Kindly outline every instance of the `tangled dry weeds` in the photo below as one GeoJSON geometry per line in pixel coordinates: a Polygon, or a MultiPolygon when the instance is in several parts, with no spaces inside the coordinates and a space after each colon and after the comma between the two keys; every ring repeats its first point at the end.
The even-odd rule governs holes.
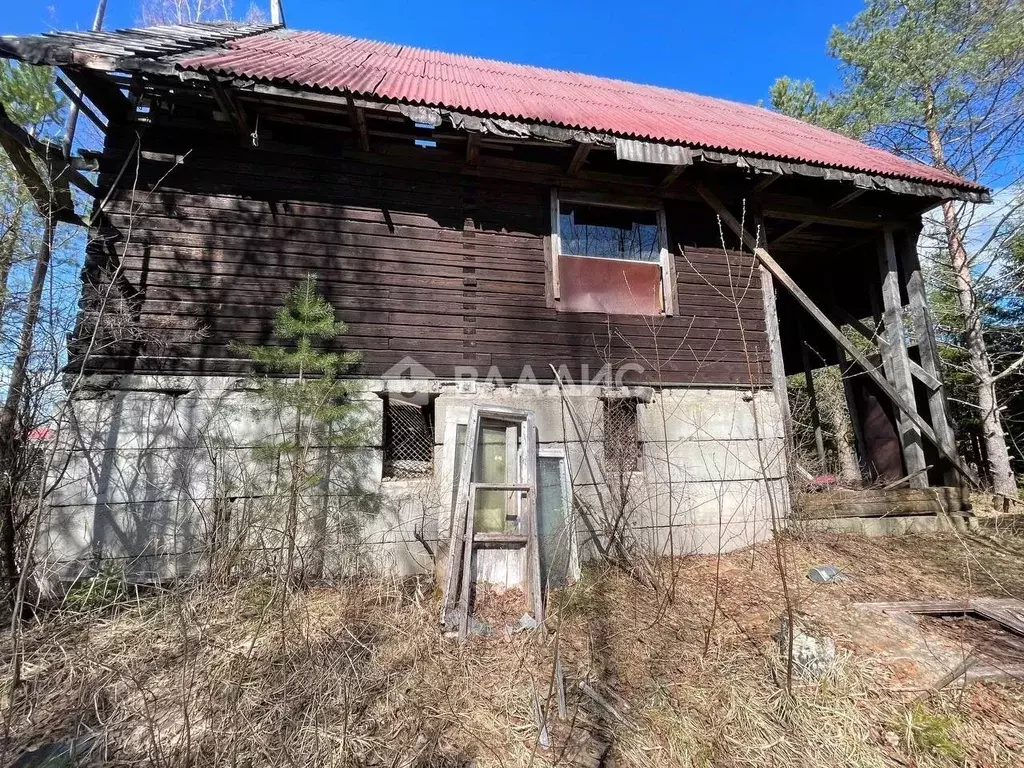
{"type": "Polygon", "coordinates": [[[864,619],[851,607],[859,600],[1004,594],[1024,582],[1021,539],[969,540],[947,537],[876,540],[822,536],[786,541],[787,568],[802,617],[837,639],[841,656],[828,678],[814,683],[797,681],[792,697],[784,692],[784,673],[772,638],[783,604],[771,543],[721,558],[696,557],[663,564],[664,588],[657,593],[614,571],[591,568],[579,584],[551,596],[547,631],[471,638],[463,647],[440,638],[429,582],[364,579],[283,596],[269,583],[248,583],[229,588],[195,584],[94,609],[55,612],[39,620],[26,635],[24,678],[6,722],[4,765],[53,744],[71,745],[96,765],[538,766],[595,764],[600,758],[619,766],[722,765],[1017,765],[1024,731],[1024,697],[1019,681],[952,689],[921,699],[926,683],[862,640],[864,619]],[[841,584],[817,587],[803,577],[808,567],[826,562],[839,565],[854,577],[841,584]],[[566,676],[567,719],[559,720],[552,671],[557,657],[566,676]],[[534,709],[535,689],[547,714],[550,748],[542,749],[534,709]],[[604,700],[601,706],[579,689],[582,680],[604,700]]]}

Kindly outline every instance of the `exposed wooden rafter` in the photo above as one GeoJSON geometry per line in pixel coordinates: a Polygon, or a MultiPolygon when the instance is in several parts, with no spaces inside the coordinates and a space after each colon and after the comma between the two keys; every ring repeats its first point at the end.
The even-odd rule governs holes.
{"type": "Polygon", "coordinates": [[[579,143],[577,145],[571,161],[568,167],[567,174],[570,176],[575,176],[579,173],[586,161],[588,156],[593,148],[593,144],[579,143]]]}
{"type": "Polygon", "coordinates": [[[755,184],[751,191],[755,195],[763,191],[780,178],[782,176],[778,174],[773,174],[767,176],[755,184]]]}
{"type": "Polygon", "coordinates": [[[830,210],[836,210],[861,197],[867,190],[863,189],[855,189],[855,190],[844,196],[829,206],[830,210]]]}
{"type": "Polygon", "coordinates": [[[369,135],[364,110],[362,106],[357,106],[351,92],[346,91],[345,96],[350,114],[350,118],[353,129],[358,137],[361,150],[368,153],[370,149],[369,135]]]}
{"type": "Polygon", "coordinates": [[[789,238],[801,232],[805,229],[813,225],[813,222],[803,221],[773,238],[773,245],[777,245],[789,238]]]}
{"type": "Polygon", "coordinates": [[[99,109],[108,120],[122,120],[133,111],[131,102],[112,81],[96,74],[65,66],[61,71],[65,77],[99,109]]]}
{"type": "Polygon", "coordinates": [[[84,115],[102,131],[106,129],[106,124],[82,98],[79,92],[60,77],[56,77],[55,82],[59,89],[77,106],[80,113],[84,115]]]}
{"type": "Polygon", "coordinates": [[[853,214],[844,215],[839,213],[834,213],[829,210],[810,210],[784,202],[775,202],[769,199],[763,202],[763,214],[767,217],[785,219],[795,221],[858,229],[881,229],[887,226],[899,226],[902,222],[870,218],[853,214]]]}
{"type": "Polygon", "coordinates": [[[252,132],[249,126],[248,120],[244,111],[239,104],[232,96],[215,74],[209,72],[208,77],[214,97],[221,112],[225,113],[232,123],[236,130],[242,137],[247,138],[252,132]]]}
{"type": "Polygon", "coordinates": [[[467,135],[466,154],[466,160],[467,164],[474,165],[479,161],[480,149],[480,134],[472,132],[467,135]]]}
{"type": "Polygon", "coordinates": [[[32,197],[40,214],[45,217],[51,217],[55,220],[78,223],[68,182],[73,182],[89,193],[95,190],[92,184],[66,162],[61,150],[57,145],[37,139],[9,119],[1,103],[0,105],[0,145],[10,158],[13,167],[32,197]],[[33,159],[33,154],[41,160],[46,170],[45,175],[33,159]]]}
{"type": "Polygon", "coordinates": [[[677,165],[669,171],[658,185],[658,189],[662,191],[671,187],[675,182],[678,179],[692,166],[688,165],[677,165]]]}

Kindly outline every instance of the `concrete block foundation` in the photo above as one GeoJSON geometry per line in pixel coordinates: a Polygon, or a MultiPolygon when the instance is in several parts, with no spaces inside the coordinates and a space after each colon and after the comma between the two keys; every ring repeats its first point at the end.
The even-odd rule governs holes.
{"type": "MultiPolygon", "coordinates": [[[[592,557],[616,530],[627,547],[662,555],[730,551],[770,537],[774,521],[788,517],[789,504],[781,417],[771,391],[722,388],[612,389],[535,384],[503,386],[474,382],[364,380],[357,395],[358,444],[341,449],[322,447],[324,472],[302,495],[295,549],[298,566],[322,574],[366,567],[386,568],[404,576],[431,570],[431,551],[447,530],[452,501],[458,425],[467,423],[471,405],[500,405],[534,411],[541,455],[561,457],[572,488],[571,525],[579,558],[592,557]],[[384,393],[431,403],[434,420],[433,470],[419,479],[384,479],[384,393]],[[628,472],[606,461],[604,400],[611,398],[635,400],[639,460],[628,472]]],[[[280,566],[287,466],[257,458],[255,450],[268,437],[288,429],[287,420],[270,412],[241,379],[218,377],[129,376],[98,382],[75,397],[69,422],[60,429],[59,456],[50,480],[54,487],[37,549],[43,578],[66,581],[110,567],[146,577],[169,578],[234,557],[238,567],[280,566]]]]}

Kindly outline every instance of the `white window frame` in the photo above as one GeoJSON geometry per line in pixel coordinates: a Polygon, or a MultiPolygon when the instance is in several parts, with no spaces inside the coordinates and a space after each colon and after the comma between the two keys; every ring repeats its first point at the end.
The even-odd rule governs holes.
{"type": "MultiPolygon", "coordinates": [[[[568,533],[569,559],[569,582],[575,582],[580,579],[581,573],[577,531],[573,517],[574,503],[568,458],[564,449],[559,447],[538,447],[537,458],[561,459],[562,465],[561,477],[563,497],[565,501],[565,522],[568,533]]],[[[539,467],[537,475],[539,481],[539,467]]]]}
{"type": "MultiPolygon", "coordinates": [[[[674,255],[669,248],[667,233],[667,218],[662,200],[581,192],[571,192],[560,194],[558,188],[551,188],[550,193],[550,213],[551,221],[549,241],[549,262],[548,267],[550,291],[555,303],[561,299],[561,290],[558,264],[560,256],[579,256],[579,254],[564,254],[561,250],[560,225],[560,201],[611,208],[652,211],[656,214],[660,251],[658,262],[661,268],[662,303],[664,316],[672,316],[678,313],[678,296],[674,255]]],[[[586,257],[611,259],[605,257],[586,257]]]]}

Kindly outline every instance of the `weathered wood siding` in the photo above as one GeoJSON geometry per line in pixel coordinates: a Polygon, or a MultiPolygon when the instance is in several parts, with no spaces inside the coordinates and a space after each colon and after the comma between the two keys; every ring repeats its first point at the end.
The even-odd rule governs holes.
{"type": "MultiPolygon", "coordinates": [[[[549,363],[575,371],[634,363],[646,371],[629,379],[694,384],[746,384],[752,373],[761,385],[770,382],[759,283],[751,278],[751,258],[711,248],[676,254],[680,314],[668,319],[557,313],[545,298],[545,240],[550,220],[548,187],[528,181],[488,178],[422,149],[422,160],[352,152],[342,159],[242,147],[235,141],[202,145],[150,131],[141,146],[152,152],[189,154],[180,166],[142,160],[138,173],[131,159],[105,210],[110,229],[89,244],[86,297],[120,264],[116,322],[132,326],[116,343],[100,344],[87,365],[91,372],[237,373],[247,368],[229,343],[268,343],[274,314],[290,286],[311,271],[349,329],[342,346],[362,353],[361,375],[378,376],[409,355],[440,378],[455,376],[459,365],[493,370],[510,382],[529,364],[538,380],[550,379],[549,363]]],[[[132,153],[133,137],[109,137],[102,178],[108,184],[132,153]]],[[[684,241],[685,217],[668,205],[669,242],[684,241]]]]}

